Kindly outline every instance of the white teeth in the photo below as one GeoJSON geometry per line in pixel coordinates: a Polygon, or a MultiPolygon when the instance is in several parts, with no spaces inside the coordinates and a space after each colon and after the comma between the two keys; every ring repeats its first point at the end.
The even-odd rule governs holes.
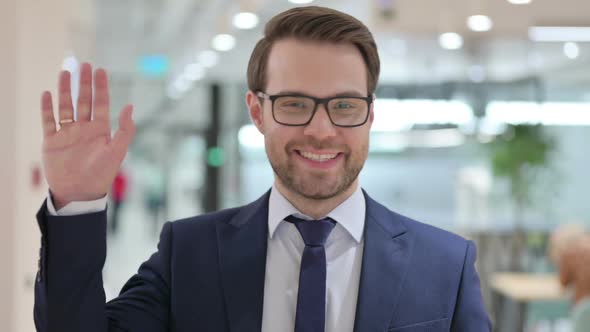
{"type": "Polygon", "coordinates": [[[304,158],[309,159],[315,161],[322,162],[333,159],[338,155],[336,154],[317,154],[301,151],[300,152],[300,153],[304,158]]]}

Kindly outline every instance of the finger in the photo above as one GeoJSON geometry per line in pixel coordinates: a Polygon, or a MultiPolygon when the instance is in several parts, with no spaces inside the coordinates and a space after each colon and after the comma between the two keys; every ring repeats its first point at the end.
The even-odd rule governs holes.
{"type": "Polygon", "coordinates": [[[124,159],[127,149],[131,142],[135,133],[135,125],[132,118],[133,105],[126,105],[119,115],[119,127],[116,132],[112,141],[111,142],[113,148],[117,159],[120,163],[124,159]]]}
{"type": "Polygon", "coordinates": [[[90,121],[91,117],[92,91],[92,69],[91,65],[87,63],[83,63],[81,66],[80,75],[80,81],[79,94],[77,104],[77,121],[90,121]]]}
{"type": "Polygon", "coordinates": [[[61,71],[59,79],[59,92],[58,96],[59,102],[58,116],[59,114],[60,126],[63,120],[73,120],[73,108],[71,94],[71,74],[67,71],[61,71]]]}
{"type": "Polygon", "coordinates": [[[45,136],[50,136],[56,132],[56,125],[53,110],[52,100],[51,93],[47,91],[42,93],[41,100],[41,112],[42,124],[43,132],[45,136]]]}
{"type": "Polygon", "coordinates": [[[94,76],[95,94],[93,112],[93,119],[98,121],[102,121],[108,124],[110,120],[109,107],[110,99],[109,101],[108,80],[107,75],[105,69],[96,69],[94,76]]]}

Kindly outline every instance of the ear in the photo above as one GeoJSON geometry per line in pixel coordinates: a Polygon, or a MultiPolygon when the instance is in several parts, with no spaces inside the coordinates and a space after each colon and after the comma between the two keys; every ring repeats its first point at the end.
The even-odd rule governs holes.
{"type": "Polygon", "coordinates": [[[248,91],[246,95],[246,103],[249,110],[249,114],[251,119],[253,123],[263,135],[264,134],[263,127],[263,110],[260,99],[253,91],[248,91]]]}
{"type": "Polygon", "coordinates": [[[374,120],[374,107],[376,98],[375,94],[372,95],[373,101],[370,106],[369,123],[371,126],[374,120]]]}

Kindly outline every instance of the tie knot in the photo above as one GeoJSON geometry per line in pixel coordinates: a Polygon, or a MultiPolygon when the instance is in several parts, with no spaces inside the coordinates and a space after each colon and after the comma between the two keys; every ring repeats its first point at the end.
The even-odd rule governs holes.
{"type": "Polygon", "coordinates": [[[301,219],[291,215],[285,218],[285,220],[294,224],[298,230],[301,235],[306,246],[324,246],[327,239],[330,233],[335,226],[335,221],[330,218],[326,218],[319,220],[307,220],[301,219]]]}

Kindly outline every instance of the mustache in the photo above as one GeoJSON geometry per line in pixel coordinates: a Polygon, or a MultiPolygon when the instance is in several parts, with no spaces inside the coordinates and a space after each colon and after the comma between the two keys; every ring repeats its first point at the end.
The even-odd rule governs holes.
{"type": "Polygon", "coordinates": [[[317,150],[336,150],[343,151],[347,152],[349,150],[347,146],[343,144],[338,143],[332,140],[324,140],[322,141],[311,138],[307,138],[300,141],[296,141],[290,142],[286,145],[286,149],[289,150],[297,149],[297,147],[311,147],[317,150]]]}

